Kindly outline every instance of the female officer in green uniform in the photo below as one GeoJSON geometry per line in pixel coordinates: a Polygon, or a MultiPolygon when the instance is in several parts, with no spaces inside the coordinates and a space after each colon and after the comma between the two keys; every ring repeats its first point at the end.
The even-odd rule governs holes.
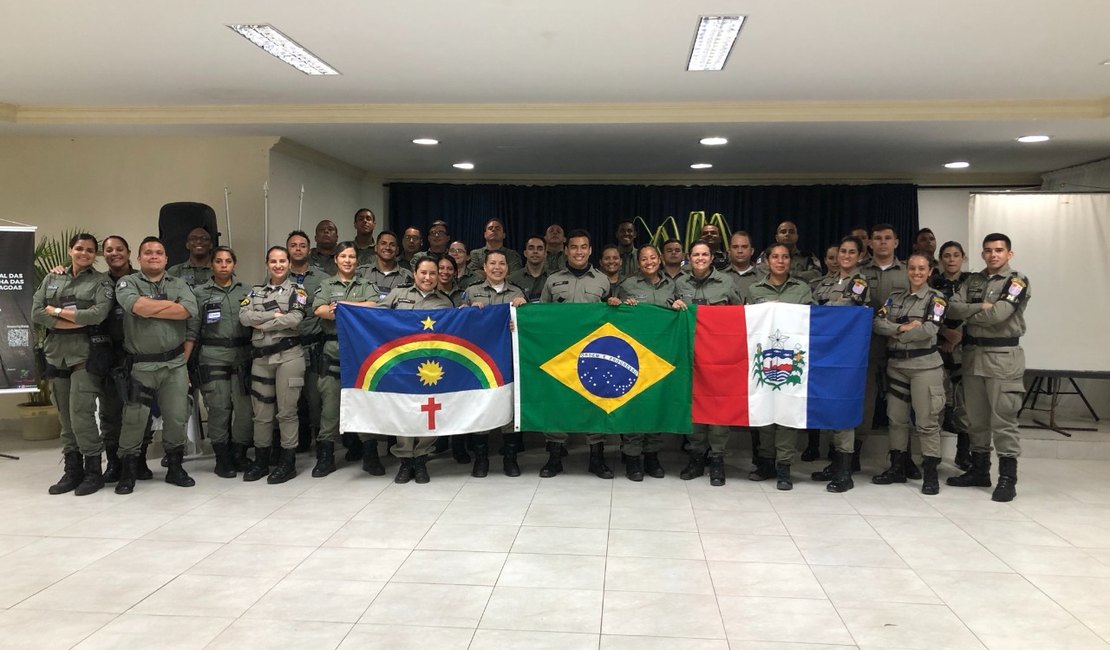
{"type": "MultiPolygon", "coordinates": [[[[421,258],[415,270],[415,283],[411,286],[394,288],[382,302],[380,306],[391,309],[411,310],[444,309],[455,308],[448,296],[437,289],[438,277],[438,264],[433,258],[421,258]]],[[[395,483],[406,483],[414,478],[417,483],[427,483],[429,478],[426,466],[427,456],[437,437],[397,437],[397,444],[392,447],[391,452],[401,463],[395,478],[395,483]]]]}
{"type": "Polygon", "coordinates": [[[297,404],[304,381],[305,363],[299,335],[299,325],[308,307],[308,298],[304,289],[289,279],[289,255],[284,247],[272,246],[267,253],[268,283],[255,286],[241,304],[239,319],[242,324],[253,328],[252,345],[251,393],[254,417],[255,460],[244,474],[244,481],[256,481],[268,473],[275,413],[279,428],[282,448],[278,466],[266,477],[269,484],[282,483],[296,476],[295,457],[298,440],[297,404]]]}
{"type": "Polygon", "coordinates": [[[92,269],[99,248],[95,236],[80,232],[69,241],[70,266],[61,274],[47,274],[33,297],[33,322],[48,329],[43,348],[46,366],[44,377],[51,380],[51,387],[61,426],[64,460],[64,476],[48,489],[50,494],[62,494],[73,490],[79,496],[91,494],[103,487],[101,456],[103,446],[94,416],[101,381],[110,368],[112,357],[109,339],[94,328],[108,317],[114,302],[113,286],[105,275],[92,269]],[[103,338],[102,344],[93,345],[92,337],[103,338]]]}
{"type": "MultiPolygon", "coordinates": [[[[486,305],[508,304],[518,307],[526,303],[527,299],[521,289],[507,281],[508,271],[507,256],[500,250],[487,252],[483,268],[486,280],[468,287],[465,305],[482,308],[486,305]]],[[[510,427],[505,427],[511,431],[503,433],[503,470],[506,475],[511,477],[520,476],[517,454],[521,446],[521,432],[512,433],[510,427]]],[[[478,478],[487,477],[489,465],[488,455],[490,430],[486,432],[473,434],[472,439],[475,458],[471,476],[478,478]]],[[[453,438],[464,438],[464,436],[453,436],[453,438]]],[[[441,278],[443,265],[441,260],[441,278]]]]}
{"type": "MultiPolygon", "coordinates": [[[[608,299],[608,304],[612,306],[623,304],[634,306],[642,304],[668,308],[674,303],[675,281],[660,272],[661,258],[657,249],[651,245],[645,245],[638,250],[639,274],[628,277],[617,287],[615,295],[608,299]]],[[[642,481],[645,474],[657,478],[663,478],[666,472],[659,462],[658,453],[662,446],[662,438],[660,433],[640,433],[623,435],[622,452],[626,461],[626,476],[630,481],[642,481]]]]}
{"type": "Polygon", "coordinates": [[[216,459],[214,473],[223,478],[235,478],[238,471],[247,469],[246,451],[252,439],[252,410],[246,374],[250,372],[251,330],[240,323],[238,316],[242,302],[249,292],[248,288],[234,276],[237,260],[233,249],[220,245],[214,251],[212,261],[212,278],[193,289],[201,315],[195,321],[190,319],[186,339],[194,342],[192,357],[196,357],[200,387],[208,412],[208,434],[216,459]]]}
{"type": "Polygon", "coordinates": [[[915,431],[919,437],[923,456],[922,477],[922,494],[934,495],[939,492],[937,469],[940,461],[940,430],[939,419],[945,400],[942,360],[936,345],[938,331],[944,321],[947,302],[941,292],[928,286],[931,267],[929,256],[917,252],[907,259],[908,288],[894,290],[873,320],[874,333],[888,338],[887,391],[891,468],[872,478],[872,482],[881,485],[906,482],[905,458],[909,453],[910,412],[911,404],[915,415],[915,431]]]}
{"type": "MultiPolygon", "coordinates": [[[[962,383],[962,361],[963,355],[962,340],[963,322],[953,318],[949,312],[938,339],[942,359],[944,363],[947,416],[942,423],[942,428],[957,433],[957,444],[954,464],[963,471],[970,470],[969,426],[962,383]]],[[[931,277],[930,286],[941,291],[947,300],[957,293],[972,273],[963,270],[966,255],[961,243],[949,240],[940,247],[940,271],[931,277]]]]}
{"type": "MultiPolygon", "coordinates": [[[[813,289],[813,301],[819,305],[842,306],[867,306],[870,297],[867,279],[858,270],[858,264],[862,253],[863,245],[859,237],[849,236],[842,239],[839,245],[833,273],[822,278],[813,289]]],[[[827,491],[841,493],[853,488],[854,484],[851,475],[852,457],[856,450],[854,429],[832,430],[832,463],[821,471],[812,473],[811,478],[816,481],[828,481],[827,491]]]]}
{"type": "MultiPolygon", "coordinates": [[[[340,357],[335,318],[336,306],[341,303],[372,307],[379,293],[373,284],[357,276],[355,272],[358,265],[357,250],[354,241],[344,241],[336,245],[335,253],[336,275],[323,280],[313,300],[313,312],[320,320],[323,333],[323,349],[322,366],[318,374],[318,384],[322,407],[317,440],[317,462],[312,471],[312,477],[323,477],[335,471],[334,442],[339,432],[340,414],[340,357]]],[[[362,441],[362,468],[369,474],[379,476],[385,473],[378,452],[378,443],[382,436],[371,434],[358,434],[362,441]]]]}
{"type": "Polygon", "coordinates": [[[462,286],[456,281],[458,277],[457,272],[457,262],[451,257],[446,255],[438,257],[434,254],[429,257],[437,259],[438,269],[438,279],[437,286],[438,290],[448,295],[454,305],[458,307],[466,303],[466,291],[468,287],[462,286]]]}

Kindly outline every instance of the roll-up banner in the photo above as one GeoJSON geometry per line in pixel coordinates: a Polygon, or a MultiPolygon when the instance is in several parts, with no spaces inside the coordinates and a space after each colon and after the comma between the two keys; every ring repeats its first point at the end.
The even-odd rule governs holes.
{"type": "Polygon", "coordinates": [[[0,393],[22,393],[36,390],[36,375],[33,350],[34,338],[31,316],[35,279],[34,259],[35,237],[35,228],[0,224],[0,332],[0,393]]]}

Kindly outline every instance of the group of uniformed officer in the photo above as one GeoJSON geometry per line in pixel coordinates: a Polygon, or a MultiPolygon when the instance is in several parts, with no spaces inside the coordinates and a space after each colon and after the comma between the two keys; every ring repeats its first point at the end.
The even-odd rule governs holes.
{"type": "MultiPolygon", "coordinates": [[[[940,266],[933,260],[936,239],[919,233],[913,256],[903,262],[895,258],[898,239],[888,223],[855,230],[829,249],[825,275],[817,258],[798,249],[797,225],[787,220],[776,229],[776,241],[756,259],[750,235],[734,231],[724,251],[718,227],[708,224],[685,256],[680,241],[636,248],[636,229],[629,220],[618,223],[608,269],[593,267],[591,234],[553,224],[543,235],[526,239],[522,256],[506,247],[503,221],[491,218],[484,226],[485,245],[468,252],[463,242],[451,242],[445,221],[433,222],[426,251],[418,228],[405,229],[403,244],[391,230],[375,234],[374,212],[363,208],[354,214],[355,239],[339,243],[335,223],[321,220],[311,250],[307,233],[296,231],[266,253],[267,282],[249,288],[236,278],[236,252],[212,245],[212,235],[200,227],[187,235],[188,260],[167,270],[163,242],[149,236],[138,246],[139,271],[131,268],[128,242],[114,235],[103,242],[107,274],[92,269],[99,247],[93,235],[79,234],[70,243],[71,265],[47,277],[34,296],[34,321],[49,330],[42,349],[62,425],[64,474],[49,492],[91,494],[110,481],[122,495],[153,474],[145,464],[152,408],[162,417],[167,483],[187,487],[195,483],[182,466],[192,388],[204,396],[217,476],[280,483],[296,476],[296,450],[315,439],[317,461],[311,475],[322,478],[334,471],[337,437],[369,475],[385,474],[378,448],[384,441],[400,463],[395,481],[425,483],[435,439],[339,432],[339,353],[334,310],[339,303],[399,309],[444,309],[502,304],[585,302],[671,306],[777,303],[870,306],[875,314],[861,433],[871,430],[876,398],[886,395],[891,466],[871,480],[880,485],[921,478],[923,494],[938,494],[942,411],[961,437],[957,462],[966,473],[948,478],[950,486],[991,486],[990,449],[998,447],[999,476],[993,500],[1013,500],[1019,444],[1016,420],[1022,397],[1024,311],[1029,299],[1029,279],[1008,266],[1013,253],[1007,236],[996,232],[983,239],[984,271],[963,272],[963,247],[954,241],[942,245],[940,266]],[[910,428],[920,441],[922,469],[911,460],[910,428]],[[100,432],[93,419],[99,397],[100,432]]],[[[789,490],[798,431],[778,425],[752,430],[753,480],[775,479],[778,489],[789,490]]],[[[685,444],[690,460],[679,476],[688,481],[709,472],[712,485],[725,484],[724,457],[732,427],[696,422],[685,444]]],[[[830,465],[812,475],[834,493],[852,489],[863,439],[851,429],[830,432],[830,465]]],[[[666,475],[658,456],[664,440],[657,432],[624,435],[621,447],[626,476],[635,481],[666,475]]],[[[489,472],[489,432],[454,437],[456,459],[473,464],[472,476],[483,477],[489,472]]],[[[547,433],[542,478],[562,473],[568,433],[547,433]]],[[[588,470],[603,479],[615,476],[604,457],[604,435],[590,433],[588,470]]],[[[505,475],[518,476],[521,435],[505,432],[501,449],[505,475]]],[[[816,432],[811,432],[803,460],[815,460],[816,432]]]]}

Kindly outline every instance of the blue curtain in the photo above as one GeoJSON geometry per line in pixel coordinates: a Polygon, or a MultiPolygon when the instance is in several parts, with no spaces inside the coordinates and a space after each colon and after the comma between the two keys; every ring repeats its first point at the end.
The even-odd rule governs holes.
{"type": "MultiPolygon", "coordinates": [[[[641,216],[653,230],[668,216],[675,217],[683,234],[689,212],[721,213],[732,230],[748,230],[758,251],[773,241],[777,224],[786,219],[798,224],[800,236],[799,247],[822,257],[825,246],[838,240],[854,226],[891,223],[900,239],[899,258],[903,258],[912,249],[912,238],[918,228],[917,188],[913,184],[773,186],[723,186],[571,185],[532,186],[522,185],[417,183],[393,183],[388,186],[388,212],[390,225],[399,232],[407,226],[416,226],[424,232],[433,220],[446,219],[453,239],[460,239],[472,247],[483,245],[482,230],[486,220],[497,215],[506,222],[507,246],[519,250],[528,236],[542,233],[550,223],[559,222],[565,229],[584,228],[593,234],[595,254],[605,243],[612,243],[617,222],[641,216]]],[[[640,231],[638,242],[647,242],[647,234],[640,231]]]]}

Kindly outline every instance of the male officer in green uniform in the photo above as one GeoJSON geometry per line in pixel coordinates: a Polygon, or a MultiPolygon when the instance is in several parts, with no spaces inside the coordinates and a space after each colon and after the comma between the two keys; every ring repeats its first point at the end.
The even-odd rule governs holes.
{"type": "Polygon", "coordinates": [[[617,248],[621,258],[620,277],[625,278],[636,275],[639,271],[638,253],[635,243],[637,233],[634,223],[629,220],[624,220],[618,223],[615,233],[617,248]]]}
{"type": "Polygon", "coordinates": [[[192,487],[195,483],[182,466],[186,438],[185,427],[188,416],[188,381],[186,362],[193,344],[186,341],[187,320],[199,318],[195,295],[185,281],[165,273],[166,255],[164,245],[155,237],[146,237],[139,248],[140,271],[124,277],[116,285],[116,297],[125,312],[125,345],[131,365],[131,394],[124,409],[120,443],[121,475],[115,489],[117,494],[130,494],[136,481],[137,459],[151,405],[157,398],[163,421],[163,442],[167,459],[166,482],[183,487],[192,487]]]}
{"type": "Polygon", "coordinates": [[[560,224],[554,223],[548,226],[544,234],[545,250],[546,257],[545,262],[546,269],[550,273],[566,269],[566,254],[565,250],[566,240],[564,228],[560,224]]]}
{"type": "Polygon", "coordinates": [[[504,224],[500,218],[491,218],[486,223],[483,234],[486,245],[470,251],[470,255],[466,270],[470,274],[474,274],[479,280],[483,278],[486,252],[500,250],[504,251],[509,267],[510,273],[522,267],[522,261],[520,255],[515,251],[504,247],[504,242],[506,238],[504,224]]]}
{"type": "Polygon", "coordinates": [[[239,322],[240,303],[250,290],[233,275],[236,262],[235,253],[228,247],[217,247],[213,259],[213,279],[193,289],[199,310],[199,318],[188,320],[186,340],[194,343],[192,354],[197,363],[196,377],[207,408],[208,434],[216,460],[214,471],[221,478],[232,478],[247,467],[246,451],[252,440],[252,407],[249,394],[250,350],[251,331],[239,322]]]}
{"type": "Polygon", "coordinates": [[[411,286],[414,280],[414,276],[412,271],[398,263],[398,240],[396,234],[391,231],[386,230],[379,233],[376,246],[377,254],[374,262],[368,265],[360,264],[356,271],[357,275],[368,282],[376,288],[379,295],[378,300],[382,300],[395,288],[411,286]]]}
{"type": "MultiPolygon", "coordinates": [[[[322,332],[320,321],[308,310],[299,327],[302,347],[305,355],[305,368],[304,385],[298,405],[299,433],[298,451],[303,452],[308,450],[318,431],[321,414],[321,400],[317,383],[317,367],[321,352],[322,332]]],[[[310,302],[326,276],[323,270],[310,264],[308,235],[302,231],[296,230],[289,233],[286,244],[290,262],[289,274],[291,279],[303,288],[310,302]]]]}
{"type": "Polygon", "coordinates": [[[412,256],[410,267],[413,271],[421,258],[430,257],[440,258],[448,255],[448,247],[450,240],[447,224],[444,220],[434,220],[428,230],[427,238],[429,246],[427,250],[418,252],[412,256]]]}
{"type": "MultiPolygon", "coordinates": [[[[791,248],[785,243],[776,243],[767,250],[768,276],[750,287],[750,300],[752,304],[775,302],[806,305],[814,303],[808,282],[793,274],[791,264],[791,248]]],[[[776,424],[760,428],[759,447],[759,456],[756,470],[749,474],[749,479],[760,481],[774,476],[777,480],[776,487],[781,490],[792,490],[790,471],[796,445],[797,429],[776,424]]]]}
{"type": "Polygon", "coordinates": [[[101,463],[102,442],[94,418],[100,383],[113,360],[108,336],[94,330],[108,315],[114,304],[112,284],[106,275],[91,268],[97,256],[97,241],[92,235],[81,233],[73,237],[69,243],[72,263],[62,274],[47,274],[33,297],[33,322],[48,329],[43,348],[46,364],[44,378],[51,380],[54,402],[58,409],[64,458],[64,473],[61,480],[49,488],[50,495],[74,491],[79,496],[91,494],[103,487],[101,463]],[[103,339],[94,347],[92,337],[103,339]]]}
{"type": "Polygon", "coordinates": [[[963,379],[970,434],[972,468],[963,475],[949,478],[946,484],[959,487],[990,487],[990,455],[993,442],[999,458],[999,478],[992,496],[993,501],[1008,502],[1016,496],[1017,458],[1021,452],[1017,416],[1024,394],[1023,376],[1025,369],[1025,356],[1018,339],[1026,332],[1024,313],[1031,295],[1028,278],[1008,265],[1013,256],[1010,238],[1003,233],[991,233],[984,238],[982,254],[986,267],[981,271],[971,275],[952,298],[950,308],[955,318],[963,318],[965,324],[963,368],[963,379]]]}
{"type": "Polygon", "coordinates": [[[198,227],[189,232],[186,242],[186,247],[189,252],[189,259],[171,267],[166,271],[169,275],[183,279],[191,287],[198,286],[208,281],[212,277],[211,262],[211,256],[213,245],[211,234],[204,228],[198,227]]]}
{"type": "Polygon", "coordinates": [[[338,241],[338,234],[337,227],[333,221],[325,219],[318,223],[315,230],[315,240],[316,246],[309,251],[309,264],[322,270],[325,276],[334,275],[337,271],[334,259],[336,245],[338,241]]]}
{"type": "Polygon", "coordinates": [[[752,262],[753,249],[750,235],[744,231],[736,231],[731,236],[729,248],[729,267],[724,270],[724,274],[731,278],[736,284],[742,296],[746,296],[750,287],[765,275],[752,262]]]}
{"type": "Polygon", "coordinates": [[[358,265],[373,265],[376,255],[376,244],[373,233],[376,223],[376,215],[368,208],[361,208],[354,214],[354,226],[356,234],[354,240],[358,254],[358,265]]]}
{"type": "MultiPolygon", "coordinates": [[[[541,303],[600,303],[608,297],[611,289],[609,280],[602,272],[591,265],[589,261],[592,250],[589,232],[583,230],[574,230],[569,233],[566,246],[567,256],[567,266],[565,270],[551,273],[541,293],[541,303]]],[[[545,478],[553,477],[562,471],[562,454],[569,436],[566,432],[545,432],[546,445],[549,456],[539,475],[545,478]]],[[[587,433],[586,438],[590,448],[588,471],[604,479],[612,479],[614,474],[604,461],[604,444],[605,434],[587,433]]]]}
{"type": "Polygon", "coordinates": [[[508,281],[520,289],[528,302],[539,302],[545,284],[550,273],[546,265],[546,244],[543,238],[534,235],[526,241],[524,254],[525,266],[509,274],[508,281]]]}
{"type": "MultiPolygon", "coordinates": [[[[776,229],[776,244],[786,245],[790,253],[790,275],[808,284],[821,277],[821,270],[820,261],[811,253],[797,249],[797,243],[800,237],[795,223],[791,221],[782,221],[776,229]]],[[[767,267],[767,257],[770,252],[769,248],[761,260],[761,265],[767,267]]]]}

